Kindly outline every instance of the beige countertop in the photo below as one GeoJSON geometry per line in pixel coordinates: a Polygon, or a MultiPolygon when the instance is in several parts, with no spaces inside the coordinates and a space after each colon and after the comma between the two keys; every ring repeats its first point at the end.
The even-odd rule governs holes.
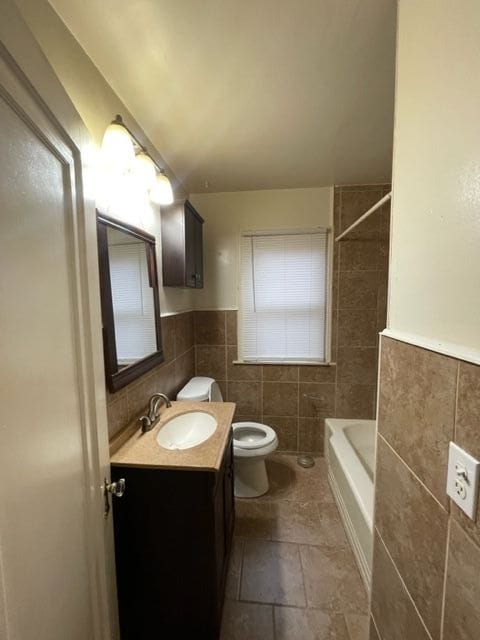
{"type": "Polygon", "coordinates": [[[111,443],[111,464],[129,467],[133,466],[171,468],[218,470],[221,464],[226,446],[228,441],[235,408],[235,404],[227,402],[172,402],[171,408],[163,409],[160,420],[151,431],[143,433],[136,424],[125,431],[111,443]],[[178,450],[168,450],[157,444],[156,438],[159,431],[172,417],[193,411],[201,411],[210,414],[216,418],[218,425],[213,435],[204,442],[190,449],[178,450]]]}

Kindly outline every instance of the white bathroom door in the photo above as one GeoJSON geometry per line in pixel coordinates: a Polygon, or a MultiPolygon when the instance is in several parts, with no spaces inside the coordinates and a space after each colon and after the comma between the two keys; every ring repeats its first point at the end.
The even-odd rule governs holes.
{"type": "Polygon", "coordinates": [[[95,211],[84,198],[78,141],[86,138],[86,131],[61,86],[10,0],[3,0],[0,9],[0,638],[10,640],[109,640],[116,637],[113,553],[111,518],[103,519],[102,477],[109,465],[99,338],[98,281],[95,258],[95,211]]]}

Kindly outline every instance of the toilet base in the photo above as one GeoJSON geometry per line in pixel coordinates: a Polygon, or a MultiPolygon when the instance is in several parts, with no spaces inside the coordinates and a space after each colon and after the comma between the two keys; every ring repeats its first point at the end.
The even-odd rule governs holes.
{"type": "Polygon", "coordinates": [[[242,498],[252,498],[260,496],[264,494],[268,491],[269,486],[264,456],[260,458],[246,458],[236,457],[234,471],[234,491],[235,497],[242,498]]]}

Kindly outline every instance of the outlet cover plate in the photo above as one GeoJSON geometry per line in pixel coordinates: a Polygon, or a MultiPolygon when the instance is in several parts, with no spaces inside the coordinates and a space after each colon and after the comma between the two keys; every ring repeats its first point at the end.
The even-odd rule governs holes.
{"type": "Polygon", "coordinates": [[[472,520],[476,520],[480,471],[480,461],[476,459],[454,443],[450,441],[449,450],[447,485],[447,493],[452,499],[472,520]],[[465,475],[461,474],[464,470],[465,475]]]}

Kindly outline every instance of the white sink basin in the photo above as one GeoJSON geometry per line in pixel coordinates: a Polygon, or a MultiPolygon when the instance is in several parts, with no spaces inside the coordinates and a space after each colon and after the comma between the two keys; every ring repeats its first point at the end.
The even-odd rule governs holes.
{"type": "Polygon", "coordinates": [[[156,440],[161,447],[171,450],[181,450],[190,448],[199,445],[208,439],[215,431],[217,427],[217,421],[211,414],[201,411],[193,411],[173,417],[159,430],[156,440]]]}

